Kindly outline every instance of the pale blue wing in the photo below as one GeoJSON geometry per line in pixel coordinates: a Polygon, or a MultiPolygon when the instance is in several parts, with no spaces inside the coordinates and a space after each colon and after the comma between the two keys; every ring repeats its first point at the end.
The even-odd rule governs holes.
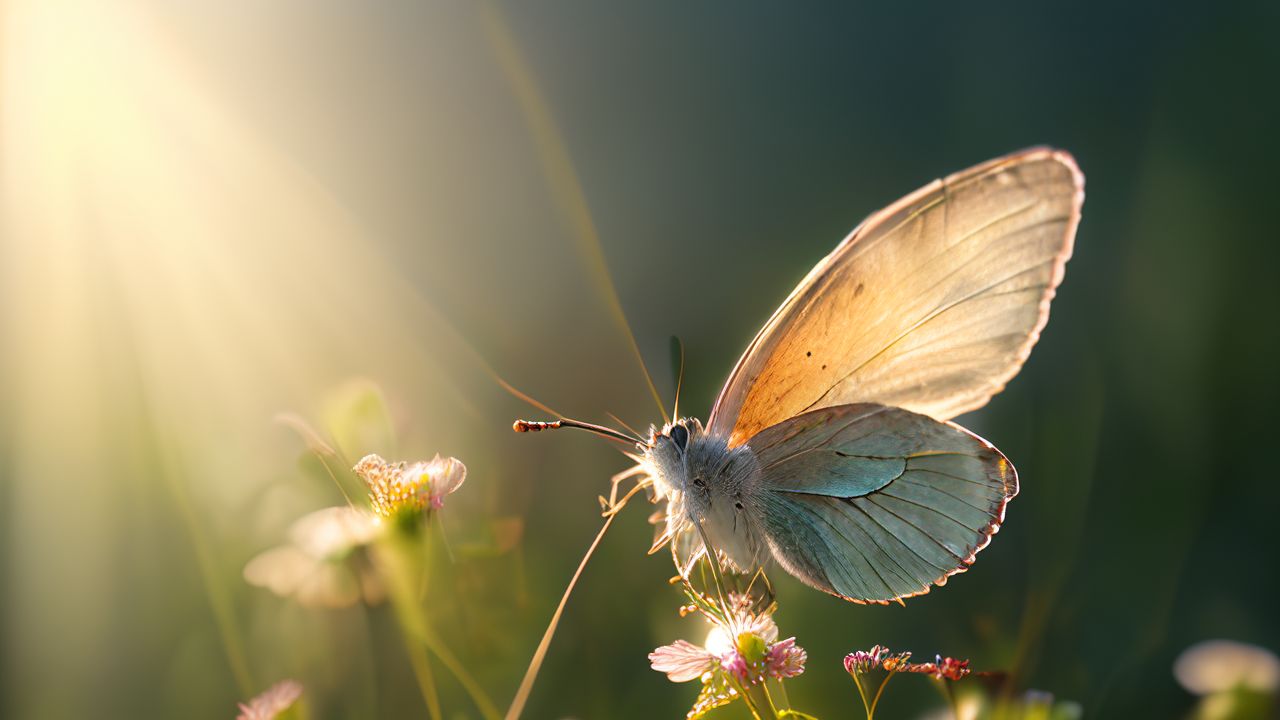
{"type": "Polygon", "coordinates": [[[932,584],[943,584],[948,576],[964,570],[999,528],[1006,504],[1017,492],[1017,474],[1008,460],[988,442],[957,426],[902,409],[873,404],[851,404],[818,409],[768,427],[747,441],[762,466],[761,489],[767,539],[776,560],[789,572],[815,588],[858,602],[883,602],[927,592],[932,584]]]}

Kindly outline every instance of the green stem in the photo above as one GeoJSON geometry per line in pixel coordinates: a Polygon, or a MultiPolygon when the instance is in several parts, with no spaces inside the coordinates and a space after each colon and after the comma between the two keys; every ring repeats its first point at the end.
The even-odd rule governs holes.
{"type": "Polygon", "coordinates": [[[426,646],[455,677],[474,702],[484,718],[488,720],[498,720],[500,715],[496,707],[484,692],[478,683],[428,625],[424,618],[423,623],[424,634],[423,641],[426,646]]]}
{"type": "Polygon", "coordinates": [[[428,714],[432,720],[440,720],[442,713],[437,690],[427,657],[421,645],[407,632],[403,638],[413,671],[428,710],[428,714]]]}
{"type": "Polygon", "coordinates": [[[784,709],[790,709],[791,705],[788,697],[783,679],[780,678],[776,680],[776,687],[784,705],[784,709]]]}
{"type": "Polygon", "coordinates": [[[734,677],[730,673],[725,673],[743,698],[756,720],[777,720],[778,712],[772,701],[764,684],[754,685],[743,685],[734,677]]]}
{"type": "Polygon", "coordinates": [[[877,691],[870,704],[870,708],[868,718],[871,720],[877,707],[883,693],[889,682],[895,673],[895,671],[889,671],[878,688],[877,691]]]}
{"type": "MultiPolygon", "coordinates": [[[[497,720],[500,716],[496,708],[480,686],[432,628],[415,593],[415,586],[420,589],[425,587],[425,579],[414,578],[415,574],[424,574],[421,562],[414,563],[414,551],[420,550],[422,546],[411,546],[401,537],[393,536],[388,541],[383,557],[384,576],[390,586],[390,595],[407,642],[411,641],[429,651],[450,671],[470,697],[486,720],[497,720]]],[[[427,663],[415,661],[415,673],[420,666],[430,672],[427,663]]]]}
{"type": "Polygon", "coordinates": [[[945,679],[937,680],[942,684],[943,692],[947,699],[955,720],[959,720],[960,716],[959,711],[959,707],[953,690],[949,681],[945,679]]]}
{"type": "Polygon", "coordinates": [[[869,703],[861,682],[859,678],[856,674],[850,675],[854,681],[857,690],[864,707],[864,710],[867,720],[872,720],[873,716],[873,712],[869,703]]]}
{"type": "Polygon", "coordinates": [[[778,709],[768,688],[767,682],[762,682],[759,686],[762,692],[764,698],[771,713],[774,718],[778,718],[778,709]]]}

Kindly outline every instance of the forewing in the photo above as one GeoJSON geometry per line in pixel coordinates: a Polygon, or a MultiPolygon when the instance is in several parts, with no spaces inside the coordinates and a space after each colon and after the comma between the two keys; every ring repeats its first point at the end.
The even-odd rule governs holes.
{"type": "Polygon", "coordinates": [[[989,443],[957,426],[902,409],[873,404],[853,404],[818,409],[767,428],[747,441],[761,465],[761,492],[769,547],[778,563],[806,584],[846,599],[861,602],[883,602],[927,592],[932,584],[943,584],[948,576],[966,569],[999,528],[1006,504],[1017,493],[1017,475],[1009,461],[989,443]]]}
{"type": "Polygon", "coordinates": [[[1071,252],[1083,198],[1083,177],[1069,154],[1057,150],[1038,148],[1016,153],[936,181],[869,217],[803,280],[755,338],[731,374],[711,413],[709,431],[728,436],[733,447],[769,426],[809,410],[852,402],[869,402],[902,407],[943,420],[981,406],[1019,371],[1047,320],[1049,305],[1071,252]]]}

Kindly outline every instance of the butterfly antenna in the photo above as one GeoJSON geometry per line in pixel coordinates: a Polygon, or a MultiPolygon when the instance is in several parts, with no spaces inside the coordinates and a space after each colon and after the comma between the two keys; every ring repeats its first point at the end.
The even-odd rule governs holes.
{"type": "Polygon", "coordinates": [[[611,276],[585,196],[568,151],[532,73],[498,8],[493,3],[484,3],[482,14],[487,37],[501,69],[506,77],[523,113],[557,203],[570,222],[579,250],[583,255],[615,321],[625,334],[646,381],[649,390],[666,423],[670,420],[627,320],[611,276]]]}
{"type": "Polygon", "coordinates": [[[672,414],[675,419],[680,418],[679,409],[679,402],[682,385],[683,376],[685,361],[685,351],[683,343],[679,337],[673,336],[672,339],[673,347],[673,351],[678,351],[678,360],[677,381],[672,414]]]}
{"type": "Polygon", "coordinates": [[[562,418],[552,421],[540,421],[516,420],[513,424],[513,430],[520,433],[527,432],[538,432],[566,428],[572,428],[584,430],[611,439],[621,441],[630,445],[638,444],[647,446],[647,443],[640,439],[608,427],[566,418],[562,418]]]}
{"type": "Polygon", "coordinates": [[[606,412],[607,415],[614,421],[630,432],[638,438],[643,436],[643,433],[639,432],[619,417],[611,412],[606,412]]]}

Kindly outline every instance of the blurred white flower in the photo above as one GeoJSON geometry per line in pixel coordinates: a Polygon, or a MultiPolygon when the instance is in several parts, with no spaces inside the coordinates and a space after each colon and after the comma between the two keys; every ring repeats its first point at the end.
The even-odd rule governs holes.
{"type": "Polygon", "coordinates": [[[250,584],[268,589],[281,597],[292,597],[304,606],[348,607],[362,600],[375,605],[385,597],[385,590],[367,558],[358,556],[356,551],[373,542],[384,529],[378,518],[367,512],[348,507],[330,507],[311,513],[299,519],[290,528],[290,544],[270,549],[253,558],[244,568],[243,575],[250,584]]]}
{"type": "Polygon", "coordinates": [[[378,455],[370,454],[361,459],[353,469],[370,490],[370,501],[374,512],[383,517],[390,517],[406,510],[413,511],[438,510],[443,506],[444,498],[462,485],[466,477],[466,467],[462,462],[452,457],[442,458],[437,454],[431,461],[408,464],[402,462],[390,463],[378,455]]]}
{"type": "Polygon", "coordinates": [[[299,698],[303,689],[298,682],[291,680],[285,680],[277,683],[248,702],[239,704],[240,711],[236,720],[273,720],[281,713],[289,709],[299,698]]]}
{"type": "Polygon", "coordinates": [[[1265,693],[1270,693],[1280,689],[1280,661],[1274,653],[1262,647],[1228,640],[1210,640],[1193,645],[1182,652],[1174,663],[1174,674],[1180,684],[1188,691],[1198,695],[1205,695],[1243,688],[1265,693]]]}

